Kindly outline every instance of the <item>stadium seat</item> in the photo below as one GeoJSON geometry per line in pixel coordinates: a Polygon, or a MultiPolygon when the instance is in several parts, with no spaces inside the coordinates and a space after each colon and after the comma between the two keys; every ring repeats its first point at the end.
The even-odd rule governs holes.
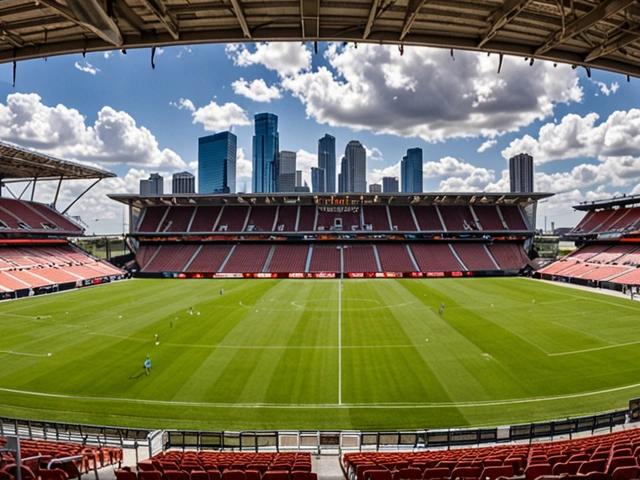
{"type": "Polygon", "coordinates": [[[640,467],[634,466],[622,466],[615,469],[611,474],[611,480],[629,480],[636,479],[640,478],[640,467]]]}
{"type": "Polygon", "coordinates": [[[0,480],[15,480],[15,477],[9,473],[4,470],[0,470],[0,480]]]}
{"type": "Polygon", "coordinates": [[[419,468],[414,468],[408,467],[410,468],[403,468],[393,473],[393,480],[420,480],[422,477],[422,472],[419,468]]]}
{"type": "MultiPolygon", "coordinates": [[[[116,480],[138,480],[138,478],[136,474],[129,470],[118,469],[114,470],[114,472],[116,480]]],[[[42,480],[50,480],[43,477],[42,477],[42,480]]],[[[55,479],[49,479],[52,480],[57,480],[55,479]]],[[[207,480],[209,479],[204,479],[207,480]]]]}
{"type": "Polygon", "coordinates": [[[156,470],[150,471],[141,470],[138,475],[138,479],[141,480],[163,480],[163,477],[161,472],[156,470]]]}
{"type": "Polygon", "coordinates": [[[535,464],[529,466],[524,470],[525,480],[534,480],[541,476],[546,475],[551,475],[553,470],[551,464],[535,464]]]}
{"type": "Polygon", "coordinates": [[[615,457],[610,459],[606,468],[606,472],[611,475],[615,469],[620,467],[637,466],[637,462],[636,457],[630,456],[624,457],[615,457]]]}
{"type": "Polygon", "coordinates": [[[222,476],[223,480],[246,480],[246,476],[244,472],[245,471],[239,470],[227,469],[223,471],[222,476]]]}
{"type": "Polygon", "coordinates": [[[245,474],[246,480],[261,480],[262,475],[260,471],[258,470],[251,469],[247,468],[245,471],[245,474]]]}
{"type": "Polygon", "coordinates": [[[390,470],[384,469],[379,469],[375,470],[368,470],[364,472],[365,480],[392,480],[392,474],[390,470]]]}
{"type": "Polygon", "coordinates": [[[598,459],[600,460],[595,460],[583,462],[579,469],[577,473],[580,475],[587,475],[595,472],[599,472],[603,473],[605,472],[606,460],[602,459],[598,459]]]}
{"type": "Polygon", "coordinates": [[[290,475],[289,471],[283,470],[268,470],[262,475],[262,480],[290,480],[290,475]]]}
{"type": "Polygon", "coordinates": [[[479,478],[482,471],[482,467],[478,466],[456,466],[451,473],[450,477],[455,479],[456,478],[464,478],[468,480],[475,479],[479,478]]]}
{"type": "Polygon", "coordinates": [[[137,466],[139,471],[154,471],[157,469],[156,468],[151,461],[140,461],[137,466]]]}
{"type": "Polygon", "coordinates": [[[423,473],[422,480],[442,479],[449,478],[451,473],[450,468],[442,467],[434,467],[432,468],[426,468],[423,473]]]}
{"type": "MultiPolygon", "coordinates": [[[[22,480],[37,480],[37,474],[34,473],[32,469],[24,465],[20,467],[21,475],[22,480]]],[[[4,471],[16,478],[17,466],[14,464],[9,464],[4,467],[4,471]]]]}
{"type": "Polygon", "coordinates": [[[564,474],[571,475],[575,475],[578,471],[583,462],[567,462],[563,463],[558,463],[553,466],[553,475],[560,475],[564,474]]]}
{"type": "Polygon", "coordinates": [[[514,473],[513,468],[511,465],[506,466],[493,466],[485,467],[482,472],[480,477],[486,480],[494,480],[500,477],[512,477],[514,473]]]}
{"type": "Polygon", "coordinates": [[[165,470],[164,473],[166,480],[190,480],[189,475],[187,472],[180,470],[165,470]]]}
{"type": "MultiPolygon", "coordinates": [[[[292,476],[292,480],[317,480],[317,474],[313,472],[308,471],[301,471],[295,470],[291,473],[292,476]]],[[[377,479],[380,480],[390,480],[390,476],[389,479],[377,479]]]]}

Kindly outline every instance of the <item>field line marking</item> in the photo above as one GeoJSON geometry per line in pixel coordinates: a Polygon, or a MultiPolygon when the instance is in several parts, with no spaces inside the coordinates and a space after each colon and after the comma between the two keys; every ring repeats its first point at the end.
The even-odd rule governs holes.
{"type": "Polygon", "coordinates": [[[548,401],[565,400],[617,392],[640,387],[640,382],[636,384],[596,391],[545,397],[540,397],[504,400],[493,400],[473,402],[453,402],[417,404],[413,403],[341,404],[289,404],[267,403],[230,403],[208,402],[168,401],[161,400],[111,397],[98,397],[49,393],[17,390],[0,387],[0,391],[10,393],[50,398],[55,398],[71,400],[81,400],[143,404],[173,406],[241,408],[249,409],[264,408],[291,409],[344,409],[348,408],[371,409],[430,409],[453,408],[476,408],[486,406],[490,407],[520,404],[548,402],[548,401]]]}
{"type": "Polygon", "coordinates": [[[338,404],[342,406],[342,352],[341,329],[341,323],[342,301],[342,280],[343,279],[339,278],[338,301],[338,404]]]}
{"type": "Polygon", "coordinates": [[[0,354],[7,354],[23,356],[40,357],[46,357],[49,355],[45,354],[38,354],[30,353],[18,352],[6,350],[0,350],[0,354]]]}
{"type": "Polygon", "coordinates": [[[628,342],[619,344],[609,345],[580,350],[571,351],[567,352],[551,353],[549,355],[550,357],[559,356],[570,355],[590,352],[608,349],[621,347],[635,345],[640,344],[640,340],[638,341],[628,342]]]}

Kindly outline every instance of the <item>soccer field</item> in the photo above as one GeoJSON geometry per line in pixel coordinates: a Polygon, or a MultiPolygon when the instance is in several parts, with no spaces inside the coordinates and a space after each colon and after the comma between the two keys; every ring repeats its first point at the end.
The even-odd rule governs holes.
{"type": "Polygon", "coordinates": [[[0,416],[151,428],[226,429],[402,429],[501,425],[562,418],[625,408],[630,398],[640,396],[640,304],[629,300],[521,278],[468,278],[460,279],[343,280],[132,280],[88,289],[0,303],[0,416]],[[153,362],[150,376],[144,374],[143,363],[148,354],[153,362]]]}

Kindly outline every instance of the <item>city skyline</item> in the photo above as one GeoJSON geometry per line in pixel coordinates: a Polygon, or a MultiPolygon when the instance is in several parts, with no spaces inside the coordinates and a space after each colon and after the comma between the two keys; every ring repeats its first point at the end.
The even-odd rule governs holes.
{"type": "MultiPolygon", "coordinates": [[[[423,182],[425,191],[509,191],[508,158],[525,151],[534,157],[536,190],[556,193],[538,212],[559,226],[574,226],[581,216],[570,205],[619,195],[640,193],[640,157],[638,153],[640,114],[627,100],[640,94],[640,81],[593,69],[590,78],[583,69],[537,61],[532,65],[518,58],[505,57],[499,72],[497,56],[455,51],[455,61],[448,50],[405,46],[403,55],[390,46],[318,43],[318,54],[310,44],[286,43],[183,46],[157,49],[155,71],[149,66],[147,49],[76,55],[21,62],[14,89],[12,65],[0,65],[0,130],[3,140],[59,158],[96,165],[119,175],[99,183],[70,208],[69,214],[91,219],[100,210],[98,227],[103,231],[118,230],[122,223],[122,210],[104,199],[106,194],[138,192],[139,181],[158,171],[165,179],[164,191],[171,189],[171,172],[197,172],[197,142],[193,139],[226,130],[237,135],[237,189],[251,192],[253,116],[266,110],[279,116],[278,128],[283,150],[295,151],[304,180],[311,184],[311,167],[318,167],[317,141],[327,133],[336,138],[337,164],[345,146],[353,138],[361,142],[367,153],[366,183],[378,184],[383,176],[401,177],[400,163],[408,148],[423,148],[423,182]],[[65,82],[42,82],[43,78],[63,78],[65,82]]],[[[64,184],[58,203],[64,207],[89,186],[75,181],[64,184]]],[[[55,195],[55,185],[40,181],[34,199],[50,203],[55,195]]]]}

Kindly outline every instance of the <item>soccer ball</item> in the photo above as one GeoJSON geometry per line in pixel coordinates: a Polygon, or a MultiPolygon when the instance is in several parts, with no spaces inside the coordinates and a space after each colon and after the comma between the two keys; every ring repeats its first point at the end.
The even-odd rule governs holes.
{"type": "Polygon", "coordinates": [[[157,346],[161,343],[158,341],[156,341],[155,344],[157,346]]]}
{"type": "Polygon", "coordinates": [[[48,357],[52,356],[52,353],[49,352],[47,355],[48,357]]]}

